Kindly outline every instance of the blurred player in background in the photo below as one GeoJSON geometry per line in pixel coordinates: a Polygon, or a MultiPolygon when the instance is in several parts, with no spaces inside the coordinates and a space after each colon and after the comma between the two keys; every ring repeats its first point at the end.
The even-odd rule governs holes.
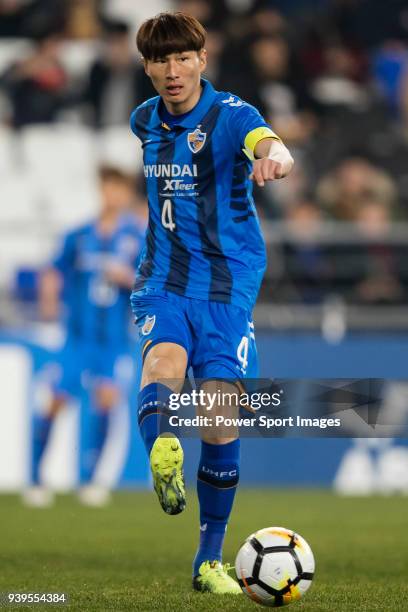
{"type": "MultiPolygon", "coordinates": [[[[182,466],[184,453],[175,435],[157,436],[168,412],[168,400],[173,391],[179,391],[190,365],[196,379],[223,380],[223,392],[235,394],[240,379],[256,377],[256,351],[252,311],[266,265],[265,249],[252,196],[251,178],[259,185],[286,176],[292,168],[293,158],[256,109],[230,93],[218,92],[201,76],[206,67],[205,30],[196,19],[182,13],[163,13],[141,25],[137,37],[137,44],[144,60],[145,69],[159,95],[138,107],[131,116],[131,128],[142,142],[150,213],[145,252],[137,273],[132,302],[141,337],[144,362],[139,400],[139,425],[150,460],[155,488],[164,512],[176,515],[185,508],[185,491],[182,466]]],[[[222,564],[222,546],[239,476],[239,440],[237,431],[220,432],[201,430],[202,442],[197,485],[200,510],[200,543],[193,565],[193,586],[197,590],[240,595],[241,590],[222,564]]],[[[229,407],[218,406],[218,413],[228,414],[229,407]]],[[[215,389],[210,382],[202,384],[205,390],[215,389]]],[[[237,415],[237,406],[232,406],[231,415],[237,415]]]]}
{"type": "Polygon", "coordinates": [[[142,246],[144,221],[133,214],[131,206],[135,195],[132,177],[113,167],[104,166],[99,171],[101,202],[100,214],[95,221],[68,233],[63,239],[61,249],[52,264],[41,276],[39,302],[42,319],[57,320],[64,302],[66,321],[66,341],[59,357],[60,375],[54,386],[51,401],[45,413],[35,415],[33,425],[32,486],[24,494],[25,501],[33,505],[46,505],[52,501],[52,494],[40,484],[40,466],[49,438],[52,424],[56,416],[71,398],[79,398],[84,388],[90,393],[91,413],[91,428],[94,446],[91,459],[85,469],[84,480],[90,483],[80,490],[80,500],[91,505],[100,505],[108,500],[108,491],[94,480],[95,470],[107,437],[110,413],[119,403],[123,392],[117,379],[119,361],[129,352],[130,329],[129,293],[133,283],[135,266],[142,246]]]}

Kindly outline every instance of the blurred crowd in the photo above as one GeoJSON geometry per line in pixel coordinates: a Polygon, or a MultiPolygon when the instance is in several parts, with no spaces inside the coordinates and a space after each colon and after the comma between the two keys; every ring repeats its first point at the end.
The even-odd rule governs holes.
{"type": "Polygon", "coordinates": [[[0,0],[0,121],[18,131],[32,125],[69,121],[99,130],[114,126],[127,126],[131,109],[154,93],[136,51],[134,34],[142,20],[162,10],[180,10],[195,16],[207,27],[208,77],[218,89],[230,91],[257,106],[291,150],[297,163],[290,177],[254,193],[262,219],[285,223],[281,252],[288,262],[284,271],[289,279],[293,267],[292,290],[305,301],[321,300],[321,295],[333,282],[336,267],[341,267],[347,258],[333,256],[322,239],[326,225],[335,221],[353,226],[355,248],[365,250],[360,260],[361,272],[347,289],[348,296],[364,302],[404,302],[407,282],[401,262],[403,249],[389,247],[387,237],[396,225],[408,220],[408,6],[405,0],[199,0],[151,0],[147,3],[130,0],[0,0]],[[2,42],[21,38],[30,43],[20,57],[1,62],[2,42]],[[67,58],[66,48],[74,43],[88,45],[79,66],[67,58]],[[299,273],[306,285],[298,282],[299,273]]]}

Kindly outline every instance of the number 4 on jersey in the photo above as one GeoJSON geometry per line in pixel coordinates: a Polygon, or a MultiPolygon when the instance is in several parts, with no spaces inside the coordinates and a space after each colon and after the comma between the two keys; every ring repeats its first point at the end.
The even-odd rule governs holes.
{"type": "Polygon", "coordinates": [[[161,219],[163,227],[171,231],[175,231],[176,225],[173,220],[172,206],[172,202],[170,199],[166,199],[163,204],[162,213],[161,219]]]}
{"type": "Polygon", "coordinates": [[[243,336],[237,349],[237,357],[241,365],[242,374],[246,374],[246,370],[248,366],[248,359],[249,341],[247,336],[243,336]]]}

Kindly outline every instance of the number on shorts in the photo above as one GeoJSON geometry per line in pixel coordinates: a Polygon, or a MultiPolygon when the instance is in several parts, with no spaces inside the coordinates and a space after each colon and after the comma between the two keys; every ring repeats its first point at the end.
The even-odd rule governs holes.
{"type": "Polygon", "coordinates": [[[248,359],[249,341],[247,336],[243,336],[238,347],[237,352],[237,357],[241,365],[241,366],[242,371],[245,375],[248,364],[248,359]]]}
{"type": "Polygon", "coordinates": [[[173,220],[172,207],[172,202],[170,199],[166,199],[163,204],[162,215],[161,219],[163,227],[172,231],[176,228],[176,225],[173,220]]]}

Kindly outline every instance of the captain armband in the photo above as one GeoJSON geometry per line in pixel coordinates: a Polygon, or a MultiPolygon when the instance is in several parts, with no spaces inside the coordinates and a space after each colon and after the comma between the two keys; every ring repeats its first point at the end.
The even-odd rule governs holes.
{"type": "Polygon", "coordinates": [[[252,162],[255,158],[254,154],[256,146],[260,141],[267,138],[271,138],[280,142],[282,141],[277,134],[269,127],[262,126],[251,131],[247,134],[244,143],[244,147],[243,151],[252,162]]]}

